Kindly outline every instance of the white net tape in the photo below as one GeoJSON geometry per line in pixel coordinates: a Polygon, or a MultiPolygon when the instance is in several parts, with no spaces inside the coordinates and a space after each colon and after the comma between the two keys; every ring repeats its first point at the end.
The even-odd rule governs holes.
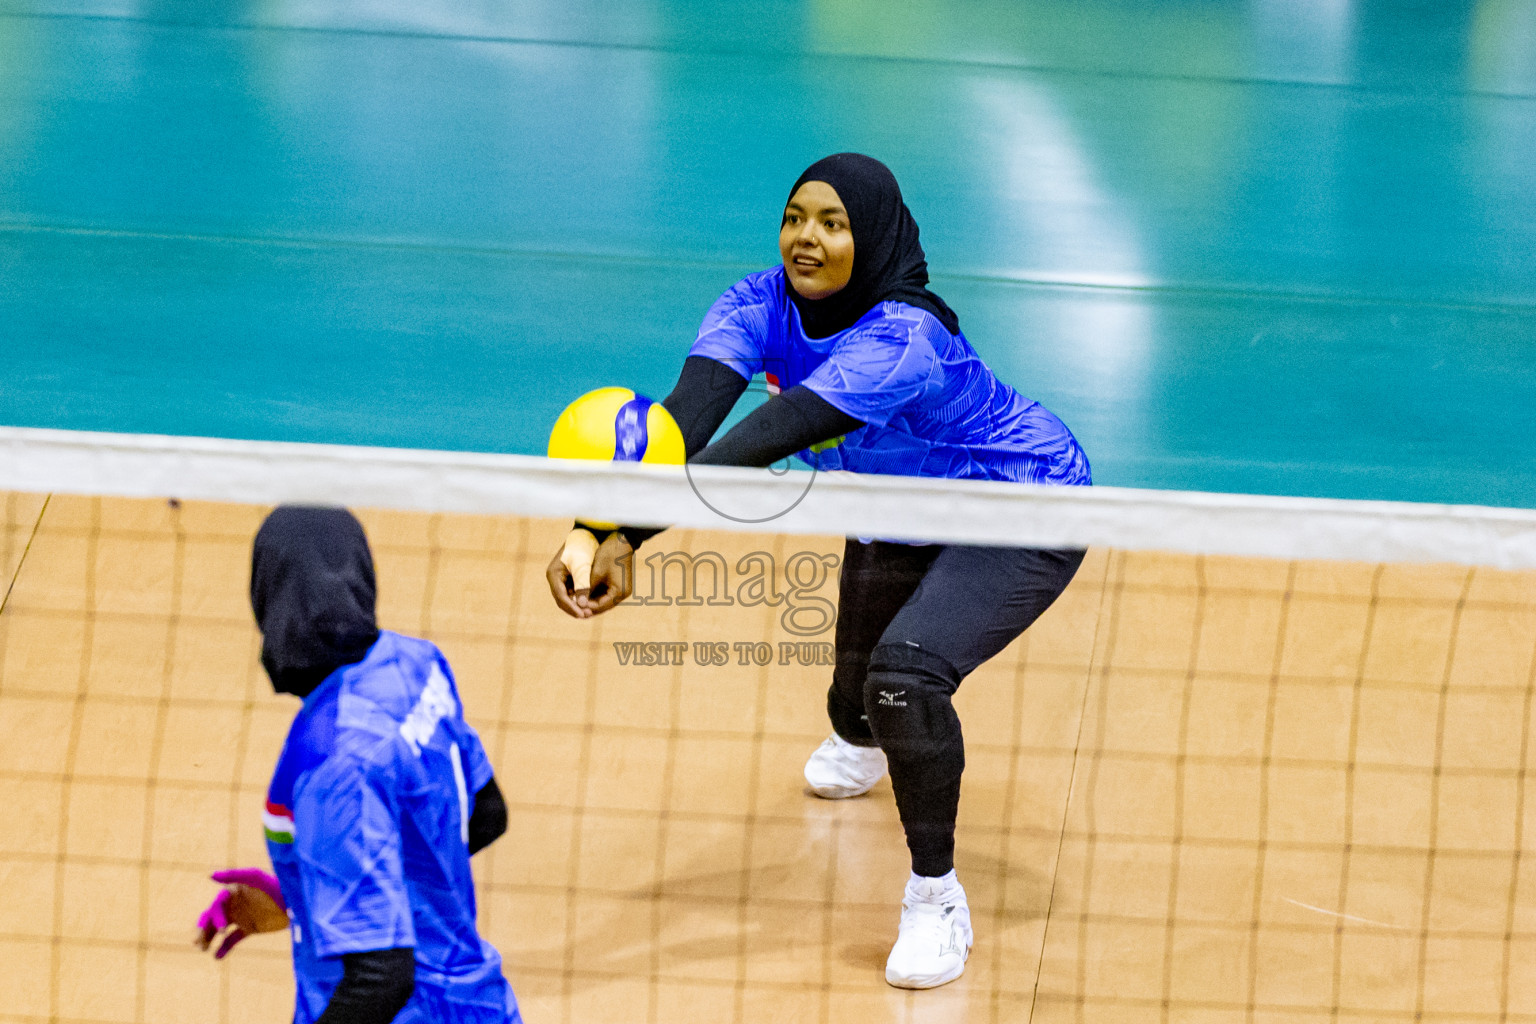
{"type": "Polygon", "coordinates": [[[1536,568],[1536,510],[1097,487],[1084,488],[904,477],[717,468],[683,468],[552,460],[525,456],[0,427],[0,488],[26,491],[267,503],[298,501],[413,510],[534,516],[584,516],[592,519],[726,529],[1029,546],[1096,546],[1206,554],[1385,562],[1447,562],[1507,569],[1536,568]]]}

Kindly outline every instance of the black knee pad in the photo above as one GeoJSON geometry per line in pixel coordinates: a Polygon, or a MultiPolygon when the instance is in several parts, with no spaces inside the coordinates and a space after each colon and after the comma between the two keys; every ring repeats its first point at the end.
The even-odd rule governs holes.
{"type": "Polygon", "coordinates": [[[877,746],[869,722],[862,705],[855,707],[845,698],[839,686],[835,683],[829,687],[827,705],[828,716],[835,732],[846,741],[859,746],[877,746]]]}
{"type": "Polygon", "coordinates": [[[873,650],[865,683],[865,708],[873,735],[891,760],[920,762],[937,758],[952,759],[963,750],[960,723],[950,701],[960,682],[960,672],[944,658],[904,643],[879,645],[873,650]]]}

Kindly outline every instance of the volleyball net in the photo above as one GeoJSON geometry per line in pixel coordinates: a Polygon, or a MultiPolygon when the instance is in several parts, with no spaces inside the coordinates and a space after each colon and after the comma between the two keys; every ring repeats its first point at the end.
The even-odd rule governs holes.
{"type": "Polygon", "coordinates": [[[286,1021],[293,1010],[286,939],[259,936],[219,965],[191,948],[191,924],[212,893],[209,870],[263,862],[261,797],[295,706],[265,681],[246,595],[251,536],[274,501],[323,501],[357,508],[376,554],[382,626],[434,639],[447,654],[510,804],[509,835],[476,858],[482,931],[500,948],[529,1021],[851,1019],[1010,1021],[1536,1021],[1536,866],[1524,855],[1536,659],[1536,514],[1507,510],[861,479],[724,470],[701,475],[490,456],[6,430],[0,626],[0,781],[13,813],[0,848],[0,1021],[286,1021]],[[802,762],[828,730],[823,709],[844,534],[981,543],[1091,545],[1079,577],[1039,624],[965,681],[956,697],[968,748],[956,861],[976,921],[977,947],[962,981],[926,994],[889,990],[880,973],[894,930],[906,855],[887,784],[859,801],[821,802],[803,793],[802,762]],[[639,550],[633,599],[588,623],[566,619],[552,604],[543,575],[573,516],[677,524],[639,550]]]}

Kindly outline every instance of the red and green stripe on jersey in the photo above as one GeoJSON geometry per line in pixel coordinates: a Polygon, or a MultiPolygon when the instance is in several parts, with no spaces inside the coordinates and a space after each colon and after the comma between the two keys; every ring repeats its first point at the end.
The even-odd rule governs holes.
{"type": "Polygon", "coordinates": [[[268,800],[265,805],[265,810],[263,815],[265,836],[268,841],[278,844],[286,845],[294,843],[294,824],[292,811],[287,807],[268,800]]]}
{"type": "Polygon", "coordinates": [[[280,846],[291,846],[295,840],[295,827],[293,810],[295,782],[304,772],[321,764],[335,744],[335,719],[338,702],[333,699],[321,704],[317,716],[306,706],[296,715],[266,794],[263,816],[264,833],[268,842],[280,846]]]}

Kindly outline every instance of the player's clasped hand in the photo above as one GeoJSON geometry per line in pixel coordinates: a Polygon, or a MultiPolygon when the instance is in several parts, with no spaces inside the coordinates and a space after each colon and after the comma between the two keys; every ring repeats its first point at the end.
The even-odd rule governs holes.
{"type": "Polygon", "coordinates": [[[598,545],[590,531],[579,528],[574,530],[550,563],[546,575],[555,602],[566,614],[582,620],[603,613],[630,596],[633,590],[633,549],[620,532],[615,531],[598,545]]]}
{"type": "Polygon", "coordinates": [[[211,877],[214,881],[224,883],[225,887],[198,919],[199,934],[194,941],[200,950],[207,950],[215,937],[222,932],[224,936],[214,955],[221,960],[239,942],[251,934],[284,930],[289,926],[289,918],[277,879],[261,869],[249,868],[214,872],[211,877]]]}

